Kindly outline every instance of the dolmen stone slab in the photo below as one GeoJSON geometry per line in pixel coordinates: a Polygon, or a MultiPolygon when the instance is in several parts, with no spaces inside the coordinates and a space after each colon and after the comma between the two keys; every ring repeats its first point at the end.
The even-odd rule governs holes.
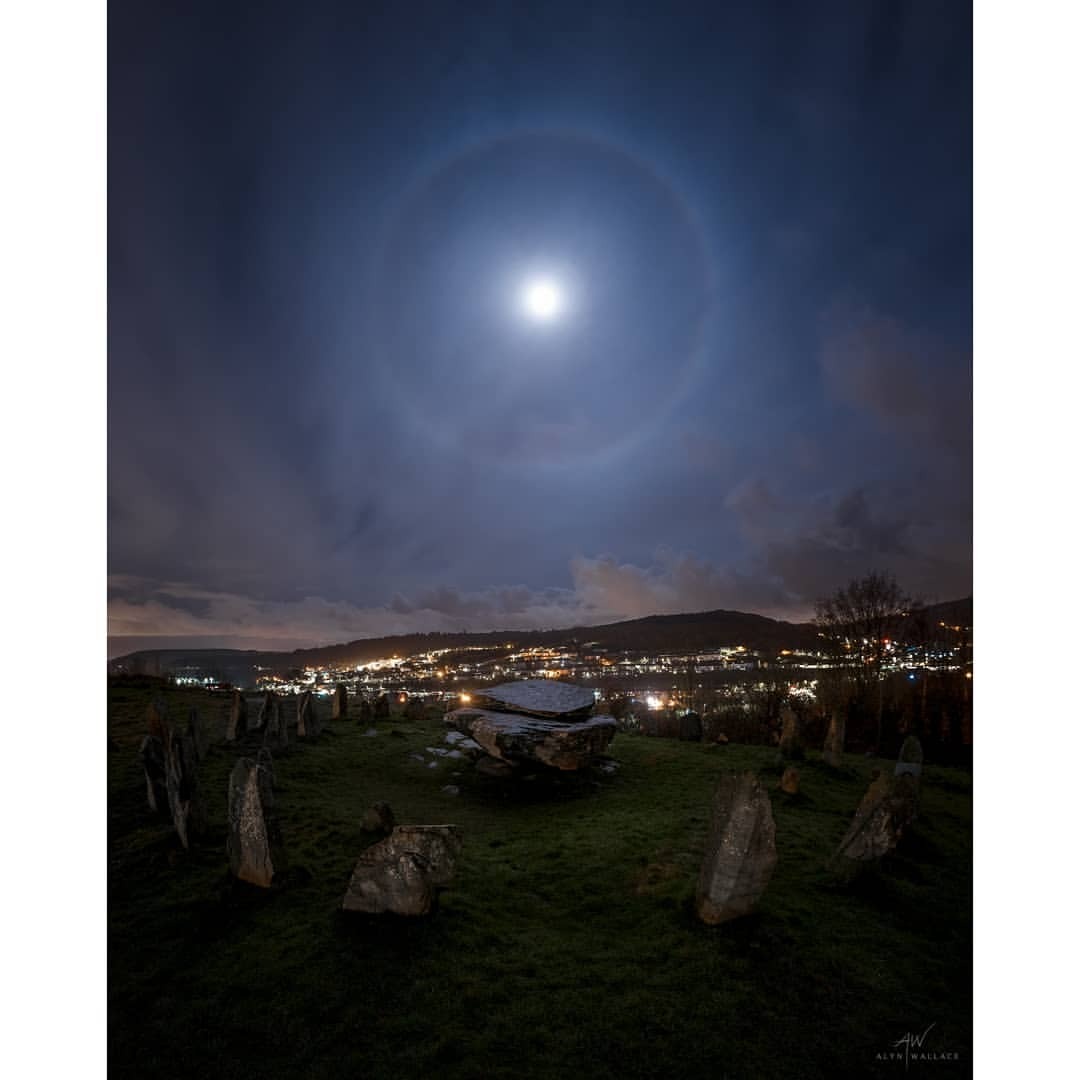
{"type": "Polygon", "coordinates": [[[263,888],[271,887],[275,874],[285,868],[286,862],[280,829],[274,811],[272,772],[258,761],[245,757],[236,762],[229,778],[227,849],[231,874],[238,879],[263,888]]]}
{"type": "Polygon", "coordinates": [[[713,816],[697,887],[695,905],[698,917],[707,924],[717,925],[747,914],[752,911],[769,883],[777,861],[774,820],[768,792],[753,773],[727,773],[721,779],[714,798],[713,816]]]}
{"type": "Polygon", "coordinates": [[[147,803],[150,810],[155,813],[166,813],[168,809],[168,797],[166,784],[164,746],[162,739],[155,735],[146,735],[142,741],[139,754],[145,777],[147,803]]]}
{"type": "Polygon", "coordinates": [[[450,884],[462,846],[461,830],[455,825],[396,826],[390,835],[364,851],[357,862],[342,904],[343,911],[371,914],[389,913],[406,916],[420,916],[430,913],[436,901],[437,890],[450,884]]]}
{"type": "Polygon", "coordinates": [[[463,708],[448,713],[444,719],[445,723],[474,740],[491,756],[509,762],[531,760],[556,769],[571,771],[583,768],[605,752],[617,730],[616,720],[609,716],[593,716],[571,723],[505,712],[498,712],[477,708],[463,708]]]}
{"type": "Polygon", "coordinates": [[[916,819],[918,802],[918,780],[913,774],[907,773],[898,776],[878,775],[874,778],[856,811],[853,821],[834,854],[831,865],[842,877],[849,878],[877,862],[896,847],[906,828],[916,819]]]}
{"type": "Polygon", "coordinates": [[[346,685],[339,683],[335,688],[331,700],[331,720],[343,720],[347,718],[348,710],[348,695],[346,685]]]}
{"type": "Polygon", "coordinates": [[[264,745],[272,750],[282,750],[288,746],[288,727],[283,714],[281,699],[271,691],[267,691],[263,701],[260,713],[264,745]]]}
{"type": "Polygon", "coordinates": [[[191,840],[205,830],[206,821],[205,812],[199,790],[198,758],[192,736],[186,731],[180,732],[170,725],[164,745],[165,778],[168,806],[175,830],[183,847],[188,848],[191,840]]]}
{"type": "Polygon", "coordinates": [[[511,682],[474,691],[473,696],[479,708],[498,711],[507,711],[540,717],[578,717],[587,715],[595,703],[595,695],[591,689],[547,679],[531,679],[511,682]]]}
{"type": "Polygon", "coordinates": [[[781,761],[798,760],[803,760],[806,755],[801,736],[801,728],[799,716],[793,709],[785,708],[780,711],[783,725],[779,746],[779,756],[781,761]]]}
{"type": "Polygon", "coordinates": [[[919,780],[923,762],[923,752],[920,741],[914,736],[908,735],[902,745],[894,771],[894,775],[898,776],[909,774],[919,780]]]}
{"type": "Polygon", "coordinates": [[[825,763],[834,768],[841,768],[845,738],[846,718],[840,713],[835,711],[831,713],[823,751],[823,759],[825,763]]]}
{"type": "Polygon", "coordinates": [[[247,734],[247,706],[245,698],[239,690],[235,690],[231,702],[226,733],[226,742],[233,742],[247,734]]]}
{"type": "Polygon", "coordinates": [[[306,690],[299,697],[297,707],[297,734],[299,738],[317,737],[320,733],[321,727],[311,690],[306,690]]]}

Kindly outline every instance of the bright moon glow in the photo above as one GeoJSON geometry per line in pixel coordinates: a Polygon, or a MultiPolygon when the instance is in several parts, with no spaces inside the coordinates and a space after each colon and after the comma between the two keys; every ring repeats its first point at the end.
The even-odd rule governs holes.
{"type": "Polygon", "coordinates": [[[526,313],[534,319],[545,321],[551,320],[559,314],[563,305],[561,292],[557,284],[549,279],[537,279],[526,284],[522,294],[522,300],[526,313]]]}

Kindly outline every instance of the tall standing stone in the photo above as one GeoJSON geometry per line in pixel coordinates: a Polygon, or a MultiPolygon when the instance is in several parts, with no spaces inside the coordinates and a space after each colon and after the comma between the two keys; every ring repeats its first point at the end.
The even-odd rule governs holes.
{"type": "Polygon", "coordinates": [[[205,757],[208,750],[208,740],[202,725],[197,707],[192,707],[189,712],[188,725],[188,733],[192,739],[198,761],[202,761],[205,757]]]}
{"type": "Polygon", "coordinates": [[[149,734],[158,738],[164,747],[168,732],[168,722],[166,708],[162,699],[156,699],[148,706],[146,717],[149,734]]]}
{"type": "Polygon", "coordinates": [[[247,708],[246,701],[239,689],[234,691],[230,709],[226,737],[227,742],[233,742],[247,733],[247,708]]]}
{"type": "Polygon", "coordinates": [[[280,698],[271,691],[267,691],[261,708],[264,745],[273,749],[284,749],[288,744],[288,730],[282,711],[280,698]]]}
{"type": "Polygon", "coordinates": [[[366,697],[361,697],[359,702],[358,719],[360,725],[367,727],[373,719],[373,711],[371,703],[366,697]]]}
{"type": "Polygon", "coordinates": [[[696,910],[700,920],[715,925],[749,913],[764,892],[776,865],[775,826],[768,792],[753,773],[728,773],[722,777],[714,799],[713,817],[697,887],[696,910]]]}
{"type": "Polygon", "coordinates": [[[805,751],[801,737],[799,715],[792,708],[785,708],[780,711],[783,724],[779,747],[779,756],[782,761],[795,760],[802,760],[805,756],[805,751]]]}
{"type": "Polygon", "coordinates": [[[238,759],[230,775],[228,795],[228,826],[227,849],[231,874],[239,879],[264,888],[270,887],[275,874],[285,867],[285,855],[279,827],[275,816],[271,774],[258,762],[246,757],[238,759]]]}
{"type": "Polygon", "coordinates": [[[264,745],[258,751],[256,760],[258,765],[266,770],[270,778],[272,787],[276,787],[276,776],[274,768],[272,754],[269,748],[264,745]]]}
{"type": "Polygon", "coordinates": [[[823,759],[825,763],[835,768],[841,768],[845,737],[846,719],[839,711],[833,711],[830,715],[830,719],[823,750],[823,759]]]}
{"type": "Polygon", "coordinates": [[[179,733],[170,726],[165,744],[165,777],[169,810],[178,836],[183,847],[188,848],[192,838],[205,830],[205,814],[199,790],[198,759],[193,738],[188,732],[179,733]]]}
{"type": "Polygon", "coordinates": [[[297,734],[299,738],[316,737],[320,732],[320,723],[315,707],[312,690],[306,690],[301,695],[298,701],[297,712],[297,734]]]}
{"type": "Polygon", "coordinates": [[[145,735],[140,748],[140,760],[143,766],[148,807],[153,813],[165,813],[168,809],[168,797],[166,783],[164,749],[163,741],[157,735],[145,735]]]}
{"type": "Polygon", "coordinates": [[[875,863],[896,846],[906,828],[914,821],[917,812],[918,782],[914,775],[906,773],[898,776],[879,774],[873,780],[856,811],[853,821],[833,857],[832,866],[843,877],[850,878],[860,870],[875,863]]]}
{"type": "Polygon", "coordinates": [[[348,708],[348,698],[347,689],[344,684],[338,683],[333,693],[331,703],[331,720],[343,720],[347,718],[348,708]]]}
{"type": "Polygon", "coordinates": [[[374,707],[374,719],[388,719],[390,716],[390,696],[384,693],[377,698],[374,707]]]}
{"type": "Polygon", "coordinates": [[[909,735],[903,742],[894,772],[895,777],[907,774],[914,776],[916,780],[920,779],[923,760],[923,752],[920,741],[914,735],[909,735]]]}

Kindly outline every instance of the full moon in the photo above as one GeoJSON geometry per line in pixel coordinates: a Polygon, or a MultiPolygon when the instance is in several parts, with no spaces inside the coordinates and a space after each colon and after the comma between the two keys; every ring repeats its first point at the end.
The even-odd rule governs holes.
{"type": "Polygon", "coordinates": [[[550,279],[536,279],[526,283],[522,291],[522,302],[525,312],[532,318],[539,321],[550,321],[559,314],[563,306],[563,299],[561,291],[557,283],[550,279]]]}

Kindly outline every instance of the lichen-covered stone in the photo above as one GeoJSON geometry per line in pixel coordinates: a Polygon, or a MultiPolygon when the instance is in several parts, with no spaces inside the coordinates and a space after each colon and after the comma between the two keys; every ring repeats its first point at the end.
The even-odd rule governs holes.
{"type": "Polygon", "coordinates": [[[339,683],[335,688],[334,692],[331,699],[331,720],[343,720],[347,718],[348,710],[348,695],[346,685],[339,683]]]}
{"type": "Polygon", "coordinates": [[[170,726],[167,732],[164,748],[166,790],[169,809],[175,829],[183,847],[188,848],[191,840],[205,831],[205,812],[199,791],[198,758],[192,736],[186,732],[180,733],[170,726]]]}
{"type": "Polygon", "coordinates": [[[918,781],[914,775],[908,773],[891,777],[880,773],[874,778],[856,811],[853,821],[833,857],[832,866],[841,876],[850,877],[861,869],[878,861],[896,846],[907,827],[916,819],[918,798],[918,781]]]}
{"type": "Polygon", "coordinates": [[[473,708],[453,710],[444,718],[446,723],[474,740],[491,756],[508,761],[532,760],[560,770],[571,771],[585,767],[606,750],[617,730],[616,720],[608,716],[590,717],[575,723],[473,708]]]}
{"type": "Polygon", "coordinates": [[[389,913],[411,916],[423,915],[431,912],[437,889],[448,884],[453,876],[462,844],[460,828],[452,825],[435,826],[397,826],[389,836],[363,852],[356,865],[342,904],[343,911],[373,914],[389,913]]]}
{"type": "Polygon", "coordinates": [[[800,721],[798,715],[793,709],[786,708],[781,711],[781,717],[783,725],[779,746],[779,756],[782,761],[805,759],[805,750],[801,738],[800,721]]]}
{"type": "Polygon", "coordinates": [[[513,713],[546,718],[575,715],[588,715],[595,703],[595,696],[592,689],[546,679],[526,679],[475,690],[474,697],[479,707],[496,711],[509,711],[513,713]]]}
{"type": "Polygon", "coordinates": [[[729,773],[722,777],[715,794],[712,821],[698,883],[695,904],[698,917],[708,924],[716,925],[749,913],[763,894],[776,865],[775,826],[768,792],[753,773],[729,773]]]}
{"type": "Polygon", "coordinates": [[[316,737],[320,734],[321,726],[311,690],[306,690],[299,697],[297,707],[297,735],[301,738],[311,738],[316,737]]]}
{"type": "Polygon", "coordinates": [[[274,812],[273,783],[271,773],[260,763],[250,758],[241,758],[236,763],[229,777],[227,849],[231,874],[239,879],[264,888],[270,887],[275,874],[285,868],[285,855],[279,827],[274,812]]]}
{"type": "Polygon", "coordinates": [[[148,807],[153,813],[166,813],[168,809],[168,797],[166,783],[164,749],[163,741],[157,735],[146,735],[142,741],[139,756],[143,767],[148,807]]]}
{"type": "Polygon", "coordinates": [[[235,690],[231,702],[226,733],[226,742],[233,742],[247,734],[247,706],[245,698],[239,690],[235,690]]]}
{"type": "Polygon", "coordinates": [[[844,749],[846,720],[841,713],[835,711],[831,713],[823,751],[823,759],[825,763],[835,768],[839,768],[842,763],[842,757],[844,749]]]}

